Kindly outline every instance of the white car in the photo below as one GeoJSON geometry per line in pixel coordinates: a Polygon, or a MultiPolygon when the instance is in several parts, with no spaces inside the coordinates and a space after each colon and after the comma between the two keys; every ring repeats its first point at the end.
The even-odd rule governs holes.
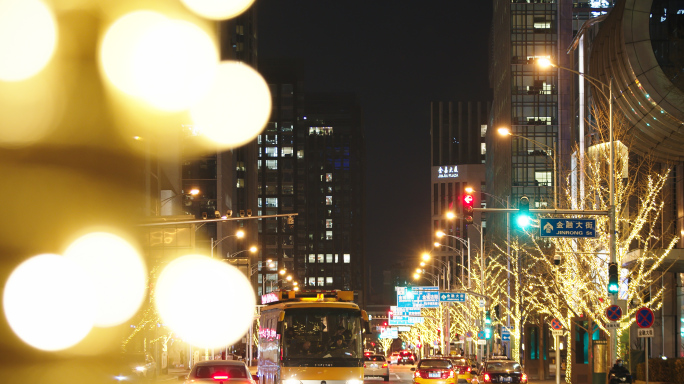
{"type": "Polygon", "coordinates": [[[384,381],[389,381],[389,366],[384,355],[378,354],[364,356],[364,378],[371,377],[382,377],[384,381]]]}
{"type": "Polygon", "coordinates": [[[207,382],[219,384],[221,383],[236,384],[256,384],[248,368],[244,362],[233,360],[207,360],[196,363],[188,375],[185,379],[185,384],[207,382]]]}
{"type": "Polygon", "coordinates": [[[399,352],[395,352],[391,354],[389,360],[391,364],[398,364],[398,360],[400,359],[400,354],[399,352]]]}

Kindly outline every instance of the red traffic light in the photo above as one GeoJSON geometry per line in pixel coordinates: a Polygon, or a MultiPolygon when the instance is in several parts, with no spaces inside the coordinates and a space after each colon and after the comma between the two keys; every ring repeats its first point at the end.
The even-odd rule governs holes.
{"type": "Polygon", "coordinates": [[[473,195],[467,194],[463,197],[464,204],[468,205],[472,205],[474,201],[474,199],[473,195]]]}
{"type": "Polygon", "coordinates": [[[466,192],[463,197],[463,203],[464,217],[466,224],[472,224],[474,220],[473,217],[473,211],[474,197],[472,193],[466,192]]]}

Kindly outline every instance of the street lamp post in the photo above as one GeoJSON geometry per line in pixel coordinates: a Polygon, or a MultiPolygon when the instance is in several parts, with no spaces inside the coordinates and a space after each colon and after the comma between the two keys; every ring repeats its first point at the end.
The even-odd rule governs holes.
{"type": "Polygon", "coordinates": [[[257,251],[257,247],[255,246],[253,246],[248,249],[243,250],[233,253],[228,256],[230,258],[236,257],[238,254],[249,251],[249,252],[254,253],[257,251]]]}
{"type": "Polygon", "coordinates": [[[213,259],[214,255],[214,250],[216,246],[224,240],[232,237],[243,238],[245,234],[244,231],[240,230],[233,235],[228,235],[224,237],[217,241],[214,241],[213,237],[212,239],[211,237],[211,256],[213,259]]]}
{"type": "MultiPolygon", "coordinates": [[[[609,105],[609,187],[609,243],[610,263],[616,263],[616,240],[617,234],[616,229],[615,206],[615,201],[614,192],[615,188],[614,159],[613,113],[612,76],[607,84],[601,81],[596,78],[570,68],[559,66],[544,58],[536,62],[542,67],[546,67],[550,66],[559,69],[565,70],[581,76],[588,81],[606,98],[609,105]],[[604,93],[604,88],[608,88],[608,95],[604,93]]],[[[611,330],[611,362],[615,361],[616,357],[616,349],[615,330],[611,330]]],[[[616,294],[611,294],[611,305],[616,303],[616,294]]]]}

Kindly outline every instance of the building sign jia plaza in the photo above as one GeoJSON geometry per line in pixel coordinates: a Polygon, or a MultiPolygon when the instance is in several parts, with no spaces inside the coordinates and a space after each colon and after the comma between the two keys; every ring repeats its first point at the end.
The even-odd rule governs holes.
{"type": "Polygon", "coordinates": [[[458,178],[459,174],[458,173],[458,166],[440,166],[438,170],[438,178],[458,178]]]}

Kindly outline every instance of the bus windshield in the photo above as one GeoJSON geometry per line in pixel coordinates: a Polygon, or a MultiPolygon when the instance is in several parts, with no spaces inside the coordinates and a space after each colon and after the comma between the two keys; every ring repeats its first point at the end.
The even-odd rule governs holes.
{"type": "Polygon", "coordinates": [[[283,342],[282,358],[284,366],[360,366],[362,362],[362,331],[360,317],[360,311],[340,308],[299,308],[286,310],[283,325],[283,342]]]}

